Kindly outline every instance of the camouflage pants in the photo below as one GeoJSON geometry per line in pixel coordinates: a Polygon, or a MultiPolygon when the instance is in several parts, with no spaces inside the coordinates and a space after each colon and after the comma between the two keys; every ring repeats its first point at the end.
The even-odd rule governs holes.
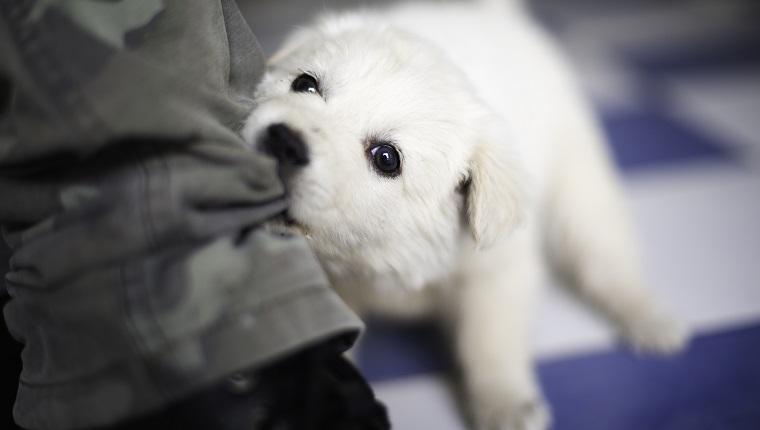
{"type": "Polygon", "coordinates": [[[274,235],[257,228],[263,220],[284,210],[283,189],[272,160],[245,150],[236,132],[253,107],[251,95],[265,68],[259,47],[232,0],[35,0],[0,0],[0,216],[5,240],[13,250],[6,286],[11,299],[3,311],[10,333],[24,344],[23,367],[13,416],[20,425],[33,429],[66,429],[105,425],[128,417],[150,412],[236,371],[262,365],[308,344],[359,331],[362,324],[329,289],[326,279],[303,238],[274,235]]]}

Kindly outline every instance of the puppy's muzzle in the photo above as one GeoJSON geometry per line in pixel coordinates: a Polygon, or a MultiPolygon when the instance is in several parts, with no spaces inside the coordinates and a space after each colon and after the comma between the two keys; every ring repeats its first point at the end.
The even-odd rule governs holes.
{"type": "Polygon", "coordinates": [[[308,149],[300,134],[285,124],[277,123],[267,127],[262,137],[262,147],[265,152],[273,156],[283,165],[305,166],[309,161],[308,149]]]}

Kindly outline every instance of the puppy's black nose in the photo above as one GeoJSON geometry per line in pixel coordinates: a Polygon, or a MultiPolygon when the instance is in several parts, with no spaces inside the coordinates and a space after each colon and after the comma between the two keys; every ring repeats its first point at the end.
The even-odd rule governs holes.
{"type": "Polygon", "coordinates": [[[269,126],[266,130],[263,140],[263,147],[264,151],[274,156],[281,164],[285,164],[302,166],[308,164],[309,161],[308,150],[300,134],[286,125],[281,123],[277,123],[269,126]]]}

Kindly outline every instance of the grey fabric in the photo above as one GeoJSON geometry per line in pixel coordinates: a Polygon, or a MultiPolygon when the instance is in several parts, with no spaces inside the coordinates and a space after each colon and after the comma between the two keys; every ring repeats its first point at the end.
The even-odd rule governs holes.
{"type": "Polygon", "coordinates": [[[54,1],[0,0],[0,77],[6,89],[0,93],[0,215],[5,241],[14,249],[5,283],[12,298],[4,310],[11,335],[24,343],[23,367],[14,416],[20,425],[33,429],[70,429],[106,425],[153,410],[239,370],[260,366],[298,349],[333,336],[358,333],[362,324],[329,288],[326,278],[303,237],[272,234],[259,227],[264,220],[286,209],[275,161],[245,149],[236,131],[254,106],[250,97],[265,68],[260,48],[231,0],[54,1]]]}

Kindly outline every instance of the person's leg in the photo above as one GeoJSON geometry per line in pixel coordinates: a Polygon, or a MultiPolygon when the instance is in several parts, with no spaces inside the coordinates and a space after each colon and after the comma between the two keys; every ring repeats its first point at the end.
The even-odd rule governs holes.
{"type": "MultiPolygon", "coordinates": [[[[26,429],[62,429],[110,426],[147,415],[173,404],[173,421],[198,410],[184,406],[193,398],[227,383],[226,379],[239,372],[250,372],[358,332],[362,324],[331,290],[304,238],[280,236],[260,229],[261,224],[286,208],[275,161],[247,150],[236,131],[253,107],[251,96],[265,66],[259,47],[232,0],[191,0],[83,2],[42,2],[10,0],[0,2],[0,73],[11,86],[0,101],[0,219],[5,239],[13,250],[6,282],[11,299],[3,311],[11,335],[25,344],[14,417],[26,429]]],[[[235,401],[210,410],[204,419],[226,415],[235,401]]],[[[314,372],[328,366],[319,361],[314,372]]]]}

